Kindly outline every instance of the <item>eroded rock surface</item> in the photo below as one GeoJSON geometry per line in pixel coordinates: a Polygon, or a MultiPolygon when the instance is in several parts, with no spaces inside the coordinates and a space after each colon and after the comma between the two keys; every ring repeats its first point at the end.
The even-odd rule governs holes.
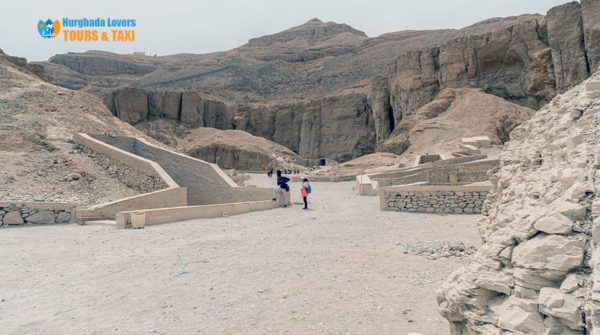
{"type": "Polygon", "coordinates": [[[600,76],[596,75],[587,82],[590,91],[582,84],[555,98],[531,119],[514,130],[500,157],[500,167],[493,177],[494,187],[484,206],[484,216],[479,227],[484,242],[469,266],[454,273],[439,291],[438,301],[441,314],[450,321],[452,334],[596,334],[600,328],[600,247],[600,201],[596,194],[600,189],[600,93],[593,90],[600,76]]]}

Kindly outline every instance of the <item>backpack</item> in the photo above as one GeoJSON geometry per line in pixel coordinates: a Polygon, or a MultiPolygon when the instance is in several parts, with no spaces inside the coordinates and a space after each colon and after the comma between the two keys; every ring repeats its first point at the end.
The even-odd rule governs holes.
{"type": "Polygon", "coordinates": [[[311,187],[309,183],[307,187],[305,187],[305,188],[308,194],[312,193],[311,192],[311,187]]]}

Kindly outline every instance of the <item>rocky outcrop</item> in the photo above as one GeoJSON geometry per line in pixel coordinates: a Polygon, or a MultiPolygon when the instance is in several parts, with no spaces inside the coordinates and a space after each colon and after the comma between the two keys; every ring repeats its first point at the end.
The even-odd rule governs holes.
{"type": "Polygon", "coordinates": [[[378,150],[402,154],[404,158],[403,163],[413,163],[416,156],[434,152],[448,157],[454,152],[460,150],[461,137],[472,136],[488,136],[494,144],[501,144],[509,140],[511,131],[517,126],[528,119],[534,114],[533,110],[507,101],[503,99],[476,89],[460,88],[462,89],[445,89],[439,93],[433,101],[416,110],[404,119],[389,137],[383,142],[378,143],[378,150]]]}
{"type": "MultiPolygon", "coordinates": [[[[595,1],[583,1],[581,5],[576,1],[552,8],[546,16],[527,15],[503,19],[493,19],[462,29],[457,36],[432,47],[415,50],[409,50],[397,58],[387,77],[387,85],[382,85],[381,79],[374,79],[374,95],[385,101],[373,101],[377,124],[383,124],[389,118],[388,114],[379,112],[382,106],[390,105],[393,112],[395,126],[406,116],[434,99],[439,92],[445,88],[468,87],[479,88],[486,92],[533,109],[538,109],[552,99],[557,92],[563,92],[584,80],[597,69],[598,62],[594,60],[600,50],[594,41],[600,34],[597,27],[600,17],[600,5],[595,1]]],[[[388,127],[384,127],[378,138],[385,138],[388,127]]]]}
{"type": "Polygon", "coordinates": [[[134,124],[144,121],[163,118],[180,122],[189,127],[212,127],[226,129],[231,128],[231,123],[225,120],[231,119],[227,114],[227,109],[224,103],[200,97],[195,91],[183,91],[172,89],[158,89],[150,90],[126,87],[117,90],[104,97],[104,103],[117,117],[129,123],[134,124]]]}
{"type": "Polygon", "coordinates": [[[202,97],[192,91],[165,90],[157,89],[148,90],[136,88],[121,88],[105,98],[105,103],[119,118],[132,124],[156,120],[160,118],[172,120],[190,128],[209,127],[223,130],[232,129],[242,130],[273,141],[286,147],[306,158],[331,158],[341,161],[349,160],[375,151],[375,132],[370,102],[366,94],[355,92],[334,94],[322,99],[292,104],[256,105],[229,105],[202,97]]]}
{"type": "Polygon", "coordinates": [[[257,136],[262,136],[291,149],[304,158],[330,158],[343,162],[375,151],[375,132],[369,98],[363,93],[341,93],[328,96],[322,99],[289,105],[258,106],[239,110],[237,116],[247,120],[245,128],[240,127],[236,129],[247,131],[257,136]]]}
{"type": "Polygon", "coordinates": [[[547,30],[546,19],[541,16],[527,16],[517,20],[507,19],[496,24],[494,29],[486,29],[468,28],[457,37],[432,48],[410,51],[399,57],[393,65],[388,78],[390,101],[396,120],[433,100],[442,89],[450,87],[468,87],[479,88],[488,93],[493,94],[513,102],[536,109],[551,99],[555,94],[555,80],[552,68],[552,56],[547,40],[547,30]]]}
{"type": "Polygon", "coordinates": [[[572,2],[564,5],[555,7],[549,10],[547,14],[548,30],[548,39],[552,54],[552,58],[556,82],[556,87],[559,92],[563,92],[586,79],[590,73],[585,46],[584,37],[582,13],[580,4],[576,2],[572,2]]]}
{"type": "Polygon", "coordinates": [[[1,48],[0,50],[0,58],[1,58],[11,63],[16,66],[21,70],[35,75],[41,79],[45,81],[49,81],[49,77],[45,71],[43,66],[33,63],[29,63],[26,59],[21,57],[17,57],[5,54],[1,48]]]}
{"type": "Polygon", "coordinates": [[[600,75],[595,75],[592,79],[557,97],[531,119],[514,130],[500,157],[500,167],[492,177],[494,186],[483,207],[484,216],[479,226],[484,242],[469,266],[454,273],[439,291],[438,301],[441,314],[450,321],[452,334],[596,334],[600,326],[600,278],[598,274],[600,270],[600,199],[597,195],[600,188],[600,112],[597,107],[600,102],[600,75]]]}
{"type": "Polygon", "coordinates": [[[389,87],[387,84],[387,78],[379,76],[371,80],[371,93],[372,107],[376,136],[376,140],[378,144],[388,139],[390,133],[394,131],[395,126],[398,115],[394,115],[394,111],[390,103],[390,96],[389,87]]]}
{"type": "Polygon", "coordinates": [[[66,55],[57,55],[50,58],[48,62],[52,63],[62,65],[78,73],[103,76],[108,75],[140,75],[150,73],[156,69],[152,64],[146,63],[142,63],[138,60],[132,59],[131,60],[113,57],[112,53],[96,51],[90,54],[75,54],[71,53],[66,55]]]}
{"type": "Polygon", "coordinates": [[[355,34],[359,36],[367,37],[365,33],[345,24],[339,24],[331,22],[325,23],[315,17],[304,24],[278,33],[261,37],[250,39],[247,46],[267,46],[272,45],[275,43],[284,43],[299,38],[308,38],[315,39],[337,35],[341,33],[348,32],[355,34]]]}

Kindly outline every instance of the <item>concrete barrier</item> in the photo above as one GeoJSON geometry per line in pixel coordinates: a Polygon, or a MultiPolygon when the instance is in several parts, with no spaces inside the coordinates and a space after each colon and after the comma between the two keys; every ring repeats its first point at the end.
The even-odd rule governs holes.
{"type": "MultiPolygon", "coordinates": [[[[76,221],[82,223],[87,220],[114,219],[118,221],[121,213],[154,209],[173,208],[184,213],[175,217],[203,218],[210,213],[223,209],[232,213],[272,208],[283,205],[282,201],[272,202],[273,188],[240,187],[216,165],[156,146],[142,139],[123,137],[112,137],[104,135],[89,135],[80,133],[74,136],[74,142],[86,148],[97,152],[146,175],[156,176],[164,181],[167,188],[156,191],[75,210],[76,221]],[[201,211],[198,206],[218,206],[216,207],[202,207],[201,211]]],[[[146,218],[150,225],[156,220],[163,221],[162,217],[151,214],[146,218]]],[[[121,222],[117,227],[124,227],[121,222]]]]}
{"type": "Polygon", "coordinates": [[[127,211],[117,213],[116,224],[116,228],[127,228],[131,227],[131,214],[137,212],[145,213],[145,226],[147,226],[196,219],[202,219],[228,216],[246,213],[254,211],[264,210],[276,208],[280,206],[279,202],[269,200],[267,201],[245,202],[221,204],[190,206],[143,210],[127,211]]]}
{"type": "Polygon", "coordinates": [[[94,138],[87,134],[82,133],[78,133],[73,136],[73,141],[77,144],[82,145],[102,154],[106,155],[115,160],[147,175],[152,176],[157,176],[163,180],[168,187],[180,187],[163,168],[157,163],[134,154],[94,138]]]}
{"type": "Polygon", "coordinates": [[[160,208],[182,206],[187,206],[187,191],[185,187],[174,187],[149,193],[142,194],[84,208],[77,208],[75,211],[75,221],[82,224],[86,219],[115,219],[117,212],[141,209],[160,208]]]}
{"type": "Polygon", "coordinates": [[[271,195],[262,192],[256,188],[250,188],[240,187],[216,165],[163,148],[154,145],[142,139],[134,139],[126,137],[111,137],[104,135],[93,135],[92,137],[101,142],[105,142],[109,145],[129,151],[132,155],[141,157],[157,164],[180,186],[187,188],[188,205],[201,205],[242,202],[271,199],[271,195]]]}

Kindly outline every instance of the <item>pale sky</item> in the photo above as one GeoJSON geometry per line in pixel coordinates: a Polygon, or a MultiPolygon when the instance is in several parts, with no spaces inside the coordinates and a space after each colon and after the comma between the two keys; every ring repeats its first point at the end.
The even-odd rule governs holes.
{"type": "Polygon", "coordinates": [[[330,21],[348,24],[372,37],[389,32],[410,29],[431,29],[460,28],[488,18],[533,13],[545,14],[551,7],[568,2],[564,0],[338,0],[211,0],[128,1],[122,0],[98,0],[94,1],[74,0],[0,0],[0,49],[11,55],[25,57],[31,61],[45,60],[55,54],[70,52],[81,52],[92,49],[124,53],[142,51],[152,54],[165,55],[179,53],[203,53],[227,50],[246,43],[250,38],[271,34],[303,23],[315,17],[325,22],[330,21]],[[36,26],[40,19],[62,20],[63,16],[73,18],[113,18],[136,19],[136,42],[65,42],[62,36],[52,39],[41,39],[36,26]]]}

